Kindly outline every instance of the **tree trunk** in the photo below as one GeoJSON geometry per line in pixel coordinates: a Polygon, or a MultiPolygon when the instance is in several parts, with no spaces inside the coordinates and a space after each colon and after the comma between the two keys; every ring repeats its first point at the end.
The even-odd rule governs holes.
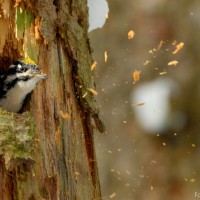
{"type": "Polygon", "coordinates": [[[7,68],[12,61],[17,59],[22,56],[29,57],[37,62],[37,63],[48,76],[48,79],[38,85],[33,94],[30,104],[30,111],[27,111],[22,114],[14,114],[1,111],[0,142],[0,200],[29,200],[52,199],[68,200],[79,199],[84,200],[101,199],[96,160],[93,141],[93,129],[95,128],[102,132],[103,126],[98,116],[98,111],[94,97],[94,81],[90,67],[92,63],[91,51],[87,34],[88,23],[87,22],[87,4],[86,0],[81,1],[63,0],[34,0],[18,1],[8,0],[4,1],[0,0],[0,30],[0,62],[1,70],[7,68]]]}

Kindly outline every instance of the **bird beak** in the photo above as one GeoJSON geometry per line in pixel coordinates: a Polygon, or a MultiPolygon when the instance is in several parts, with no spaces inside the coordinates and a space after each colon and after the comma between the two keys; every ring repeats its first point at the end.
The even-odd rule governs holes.
{"type": "Polygon", "coordinates": [[[47,78],[47,74],[44,74],[40,68],[38,66],[37,68],[31,69],[31,72],[33,76],[41,80],[43,80],[47,78]]]}
{"type": "Polygon", "coordinates": [[[40,79],[47,79],[47,74],[40,73],[42,74],[36,74],[35,76],[40,79]]]}

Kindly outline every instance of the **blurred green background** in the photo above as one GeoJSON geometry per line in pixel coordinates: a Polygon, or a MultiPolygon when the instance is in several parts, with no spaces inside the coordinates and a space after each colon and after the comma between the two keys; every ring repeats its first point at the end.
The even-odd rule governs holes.
{"type": "Polygon", "coordinates": [[[109,17],[104,27],[93,31],[89,33],[91,45],[93,49],[93,59],[98,62],[95,74],[98,94],[97,98],[100,109],[101,117],[106,126],[106,134],[95,134],[95,141],[103,199],[130,200],[181,200],[187,200],[198,199],[197,195],[200,191],[200,120],[200,83],[199,79],[200,73],[200,0],[179,0],[175,1],[161,0],[138,0],[132,1],[108,0],[109,8],[109,17]],[[148,111],[152,114],[148,120],[147,114],[143,113],[143,117],[138,117],[139,113],[149,106],[153,108],[153,104],[148,104],[148,99],[152,98],[152,91],[157,94],[164,91],[163,97],[155,96],[158,110],[148,111]],[[155,132],[145,127],[145,122],[151,122],[151,118],[160,123],[163,114],[162,128],[157,128],[155,132]],[[140,80],[135,83],[132,75],[135,69],[141,71],[140,80]],[[138,95],[137,91],[144,86],[150,86],[143,92],[146,96],[141,97],[141,101],[137,99],[138,95]],[[172,54],[179,42],[184,42],[184,47],[176,54],[172,54]],[[129,41],[127,34],[132,29],[135,33],[135,37],[129,41]],[[180,62],[175,66],[169,66],[168,63],[173,60],[180,62]],[[164,41],[161,49],[157,50],[160,40],[164,41]],[[104,54],[107,50],[108,59],[105,63],[104,54]],[[132,105],[145,102],[141,107],[132,105]],[[160,89],[156,90],[156,86],[151,83],[157,83],[160,89]],[[167,80],[166,86],[162,81],[167,80]],[[176,45],[172,44],[176,40],[176,45]],[[166,101],[165,105],[161,104],[166,101]],[[148,64],[144,64],[148,60],[148,64]],[[167,105],[167,108],[162,107],[167,105]]]}

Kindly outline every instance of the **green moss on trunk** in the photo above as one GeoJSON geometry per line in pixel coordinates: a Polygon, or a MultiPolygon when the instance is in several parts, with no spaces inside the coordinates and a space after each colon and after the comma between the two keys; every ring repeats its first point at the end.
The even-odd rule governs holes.
{"type": "Polygon", "coordinates": [[[0,108],[0,117],[1,121],[0,126],[0,154],[5,160],[7,170],[8,169],[12,168],[14,166],[18,163],[24,160],[26,160],[33,161],[32,156],[33,145],[34,139],[34,127],[32,118],[29,112],[26,112],[22,114],[10,113],[0,108]]]}

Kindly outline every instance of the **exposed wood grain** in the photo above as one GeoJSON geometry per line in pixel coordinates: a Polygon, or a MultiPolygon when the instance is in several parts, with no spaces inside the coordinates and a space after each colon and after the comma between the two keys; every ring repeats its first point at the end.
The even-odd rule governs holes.
{"type": "MultiPolygon", "coordinates": [[[[93,199],[101,199],[96,159],[93,140],[93,127],[91,124],[91,119],[94,115],[99,124],[98,111],[95,100],[92,93],[87,95],[87,99],[82,100],[82,96],[88,88],[94,88],[94,80],[90,69],[92,62],[91,52],[87,35],[87,9],[86,0],[82,1],[69,1],[65,0],[53,1],[38,0],[34,1],[29,0],[19,2],[16,6],[23,10],[17,13],[18,22],[8,29],[9,33],[15,32],[23,20],[27,19],[25,25],[20,27],[18,34],[19,38],[15,38],[16,34],[12,34],[11,43],[15,43],[15,49],[11,48],[15,55],[11,57],[11,61],[21,55],[37,58],[36,62],[41,66],[43,71],[48,74],[48,79],[37,87],[32,97],[31,104],[31,112],[33,115],[35,126],[35,131],[34,146],[32,149],[32,155],[35,162],[30,164],[27,159],[15,159],[16,164],[9,172],[6,168],[5,161],[2,156],[0,160],[0,199],[29,199],[33,200],[44,199],[58,199],[62,200],[67,199],[71,200],[76,199],[86,200],[93,199]],[[61,113],[67,113],[69,117],[65,118],[61,113]]],[[[4,62],[5,54],[9,58],[8,48],[0,57],[0,61],[4,62]]],[[[11,6],[9,8],[11,13],[15,13],[18,8],[11,6]]],[[[10,22],[15,24],[15,19],[9,18],[10,22]]],[[[0,22],[4,21],[4,16],[0,22]]],[[[6,48],[7,43],[3,44],[6,48]]],[[[10,16],[15,18],[14,14],[10,16]]]]}

